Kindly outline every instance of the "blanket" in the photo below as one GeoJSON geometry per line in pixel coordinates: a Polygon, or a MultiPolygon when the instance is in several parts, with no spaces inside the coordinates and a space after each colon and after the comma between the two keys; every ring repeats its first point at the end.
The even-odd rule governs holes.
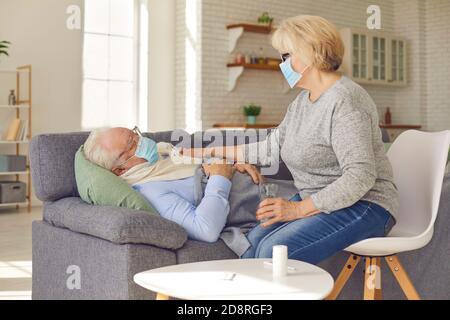
{"type": "MultiPolygon", "coordinates": [[[[257,207],[261,200],[260,196],[259,185],[255,184],[248,174],[243,174],[239,172],[235,172],[231,180],[232,184],[229,198],[230,212],[227,218],[226,224],[220,236],[220,237],[228,247],[240,257],[250,246],[250,244],[246,236],[249,231],[258,224],[255,214],[257,207]]],[[[298,192],[293,181],[287,180],[278,180],[266,178],[265,181],[269,183],[276,183],[278,187],[277,197],[289,199],[298,192]]],[[[195,183],[196,205],[198,205],[203,197],[205,189],[208,179],[201,167],[195,172],[195,183]]]]}

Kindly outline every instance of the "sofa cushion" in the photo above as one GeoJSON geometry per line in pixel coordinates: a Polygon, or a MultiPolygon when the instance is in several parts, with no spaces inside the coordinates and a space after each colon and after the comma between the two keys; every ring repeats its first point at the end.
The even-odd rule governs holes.
{"type": "Polygon", "coordinates": [[[132,210],[125,208],[109,206],[100,206],[88,204],[78,197],[69,197],[53,202],[44,204],[43,214],[45,221],[57,227],[64,228],[77,232],[90,235],[110,241],[117,244],[136,243],[153,245],[162,248],[174,250],[182,247],[187,240],[187,234],[185,230],[176,223],[163,218],[158,215],[151,215],[144,211],[132,210]]]}
{"type": "Polygon", "coordinates": [[[80,132],[76,133],[54,134],[42,134],[34,136],[31,140],[29,152],[32,180],[35,193],[38,199],[42,201],[54,201],[69,196],[79,196],[76,187],[74,168],[74,157],[76,152],[82,143],[87,139],[89,132],[80,132]]]}
{"type": "Polygon", "coordinates": [[[83,200],[88,203],[96,205],[124,207],[131,209],[147,211],[153,214],[157,214],[157,212],[144,197],[121,178],[110,171],[103,168],[91,162],[85,157],[83,145],[81,145],[75,156],[75,174],[78,192],[83,200]]]}

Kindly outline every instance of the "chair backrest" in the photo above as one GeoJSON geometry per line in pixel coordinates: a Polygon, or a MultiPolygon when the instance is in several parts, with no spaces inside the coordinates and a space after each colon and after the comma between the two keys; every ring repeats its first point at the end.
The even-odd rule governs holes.
{"type": "Polygon", "coordinates": [[[443,180],[448,153],[450,145],[450,130],[438,132],[423,132],[415,130],[409,130],[404,132],[396,139],[388,150],[387,155],[392,165],[395,183],[399,192],[399,199],[400,205],[398,215],[397,224],[393,230],[397,230],[412,235],[418,236],[430,231],[434,224],[437,215],[443,180]]]}

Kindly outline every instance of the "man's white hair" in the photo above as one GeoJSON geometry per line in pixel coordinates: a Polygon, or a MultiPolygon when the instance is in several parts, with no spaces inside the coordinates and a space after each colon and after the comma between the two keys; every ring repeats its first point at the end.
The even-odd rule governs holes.
{"type": "Polygon", "coordinates": [[[116,159],[114,154],[108,150],[106,150],[99,140],[100,140],[101,135],[111,128],[101,128],[99,129],[92,130],[90,134],[84,144],[84,153],[86,158],[90,161],[108,170],[112,169],[115,163],[116,159]]]}

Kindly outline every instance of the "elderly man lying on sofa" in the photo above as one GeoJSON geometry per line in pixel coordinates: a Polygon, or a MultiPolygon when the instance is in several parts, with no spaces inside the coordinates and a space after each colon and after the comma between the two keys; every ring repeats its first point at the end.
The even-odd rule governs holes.
{"type": "Polygon", "coordinates": [[[219,237],[239,256],[243,254],[250,245],[245,235],[256,223],[255,213],[259,202],[259,190],[257,185],[263,178],[254,166],[242,164],[229,165],[216,163],[199,165],[175,160],[175,150],[171,144],[162,142],[157,144],[152,140],[143,136],[137,128],[130,130],[126,128],[109,128],[92,131],[84,145],[84,152],[87,159],[96,164],[111,171],[118,176],[122,178],[145,197],[162,217],[180,224],[187,232],[189,237],[193,239],[208,242],[216,242],[219,237]],[[229,200],[233,185],[235,195],[234,199],[229,200]],[[235,170],[239,171],[235,176],[235,170]]]}

